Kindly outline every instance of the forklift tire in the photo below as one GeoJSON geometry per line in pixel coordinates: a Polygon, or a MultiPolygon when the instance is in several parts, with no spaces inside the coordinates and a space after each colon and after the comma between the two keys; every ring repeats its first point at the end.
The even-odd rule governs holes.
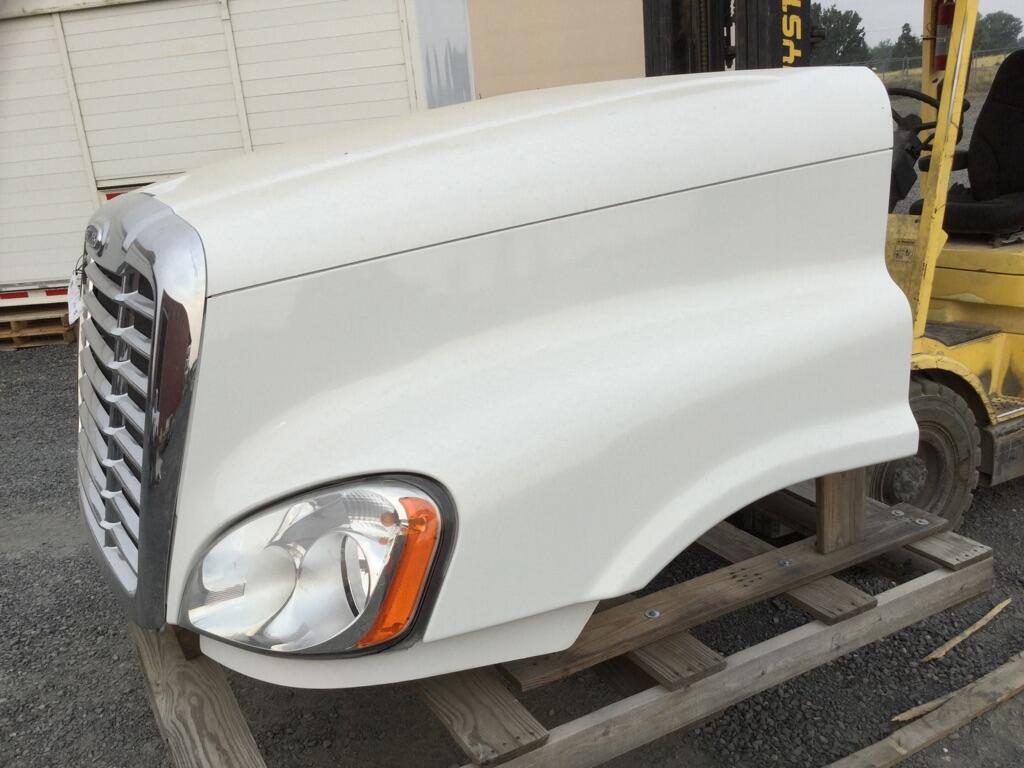
{"type": "Polygon", "coordinates": [[[911,408],[920,430],[919,446],[916,455],[876,465],[868,472],[868,492],[870,496],[891,505],[906,503],[946,519],[952,529],[958,528],[972,502],[974,492],[979,483],[980,433],[973,413],[965,400],[950,388],[929,379],[913,377],[910,384],[909,397],[911,408]]]}

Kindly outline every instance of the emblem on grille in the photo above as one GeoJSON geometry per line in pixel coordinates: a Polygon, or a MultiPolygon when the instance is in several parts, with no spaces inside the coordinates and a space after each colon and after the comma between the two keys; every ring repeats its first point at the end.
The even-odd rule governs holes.
{"type": "Polygon", "coordinates": [[[89,225],[86,230],[85,235],[85,241],[87,246],[92,249],[98,250],[101,244],[99,229],[93,225],[89,225]]]}

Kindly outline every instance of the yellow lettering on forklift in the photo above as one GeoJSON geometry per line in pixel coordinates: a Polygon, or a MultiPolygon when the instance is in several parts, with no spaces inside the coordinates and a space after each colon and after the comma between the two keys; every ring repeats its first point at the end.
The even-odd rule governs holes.
{"type": "Polygon", "coordinates": [[[783,65],[791,65],[795,63],[796,59],[800,57],[802,53],[797,47],[795,42],[790,39],[784,39],[783,43],[787,51],[783,57],[783,65]]]}
{"type": "Polygon", "coordinates": [[[791,8],[798,9],[802,7],[802,0],[781,0],[782,41],[784,48],[782,62],[782,66],[790,66],[795,64],[797,59],[802,56],[801,42],[802,38],[802,20],[798,12],[790,13],[791,8]]]}

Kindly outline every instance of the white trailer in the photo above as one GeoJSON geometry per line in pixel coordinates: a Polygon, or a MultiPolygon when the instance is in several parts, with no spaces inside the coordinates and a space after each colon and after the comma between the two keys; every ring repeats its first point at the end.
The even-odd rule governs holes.
{"type": "Polygon", "coordinates": [[[466,100],[474,93],[465,0],[10,0],[0,4],[0,308],[37,301],[64,301],[61,291],[82,251],[82,232],[97,203],[121,190],[157,181],[215,160],[364,121],[466,100]]]}

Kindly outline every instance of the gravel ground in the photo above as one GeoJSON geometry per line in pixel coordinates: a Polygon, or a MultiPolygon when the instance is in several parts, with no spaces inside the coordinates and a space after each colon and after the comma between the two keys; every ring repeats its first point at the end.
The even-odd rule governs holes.
{"type": "MultiPolygon", "coordinates": [[[[74,465],[75,395],[73,353],[64,346],[0,354],[0,611],[5,641],[0,648],[0,765],[39,768],[43,766],[167,766],[168,762],[147,705],[140,674],[117,607],[93,559],[76,509],[74,465]]],[[[884,737],[894,714],[972,681],[1024,647],[1024,482],[981,491],[964,532],[996,548],[997,581],[992,594],[939,616],[738,705],[695,733],[667,737],[615,761],[614,767],[687,765],[697,768],[736,766],[819,766],[884,737]],[[918,660],[1008,595],[1015,601],[999,618],[940,662],[921,666],[918,660]]],[[[407,686],[332,692],[314,692],[277,688],[231,674],[232,684],[270,766],[458,766],[461,754],[407,686]]],[[[906,764],[911,766],[970,765],[979,767],[1024,765],[1024,701],[1008,704],[906,764]]],[[[801,623],[801,615],[779,599],[749,609],[698,632],[707,643],[726,653],[801,623]]],[[[610,702],[615,696],[596,675],[588,673],[530,694],[525,702],[549,727],[610,702]]],[[[670,565],[662,579],[682,579],[716,566],[713,559],[688,553],[670,565]]],[[[887,587],[880,578],[854,573],[844,575],[872,592],[887,587]]]]}

